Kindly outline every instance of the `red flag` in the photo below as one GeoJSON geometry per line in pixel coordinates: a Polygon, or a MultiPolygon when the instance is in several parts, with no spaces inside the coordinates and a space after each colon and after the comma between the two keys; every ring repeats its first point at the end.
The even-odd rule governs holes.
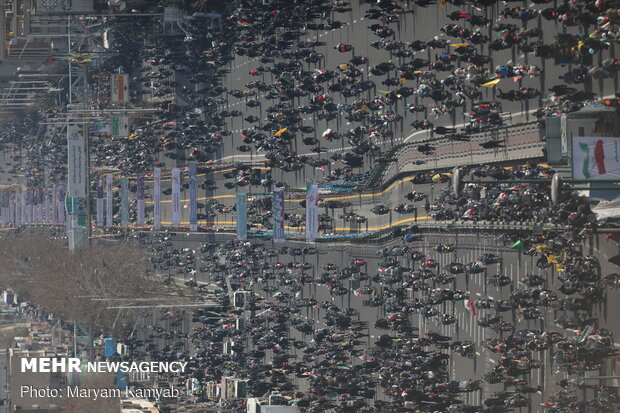
{"type": "Polygon", "coordinates": [[[620,233],[609,233],[605,235],[606,240],[607,239],[610,239],[616,242],[620,242],[620,233]]]}
{"type": "Polygon", "coordinates": [[[603,146],[603,142],[602,140],[598,140],[595,146],[594,157],[596,161],[598,172],[601,175],[606,174],[606,170],[604,161],[605,159],[605,155],[603,146]]]}

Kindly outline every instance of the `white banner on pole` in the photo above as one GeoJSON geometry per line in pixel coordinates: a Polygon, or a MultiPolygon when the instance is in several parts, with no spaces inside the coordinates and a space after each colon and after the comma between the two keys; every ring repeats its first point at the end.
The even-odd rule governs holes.
{"type": "Polygon", "coordinates": [[[60,184],[58,188],[57,206],[58,220],[58,224],[62,225],[66,225],[65,202],[65,190],[64,185],[60,184]]]}
{"type": "Polygon", "coordinates": [[[154,168],[154,191],[153,195],[154,207],[154,230],[161,230],[161,168],[154,168]]]}
{"type": "Polygon", "coordinates": [[[315,183],[308,183],[307,186],[306,211],[306,241],[310,242],[314,242],[318,237],[318,185],[315,183]]]}
{"type": "Polygon", "coordinates": [[[181,220],[181,215],[180,192],[180,168],[173,168],[172,171],[172,226],[180,226],[181,220]]]}
{"type": "Polygon", "coordinates": [[[43,199],[44,217],[44,221],[47,225],[51,223],[50,216],[50,208],[49,191],[46,187],[46,189],[44,189],[43,199]]]}
{"type": "Polygon", "coordinates": [[[246,193],[242,191],[238,191],[236,195],[236,208],[237,230],[237,240],[247,240],[247,198],[246,193]]]}
{"type": "Polygon", "coordinates": [[[105,184],[106,190],[106,227],[110,228],[113,227],[113,178],[112,174],[107,174],[106,177],[106,186],[105,184]]]}
{"type": "Polygon", "coordinates": [[[145,225],[145,207],[144,174],[140,172],[137,177],[137,223],[140,227],[145,225]]]}
{"type": "Polygon", "coordinates": [[[20,225],[24,225],[28,223],[28,216],[27,218],[28,213],[27,196],[27,191],[23,189],[20,193],[20,225]]]}
{"type": "Polygon", "coordinates": [[[15,217],[15,193],[11,193],[10,195],[9,202],[9,223],[14,226],[16,222],[15,217]]]}
{"type": "Polygon", "coordinates": [[[100,177],[98,180],[97,185],[96,209],[96,226],[100,228],[104,226],[104,212],[105,208],[104,199],[104,189],[103,178],[100,177]]]}
{"type": "Polygon", "coordinates": [[[56,225],[58,224],[57,215],[58,217],[57,210],[58,207],[57,202],[57,189],[56,185],[52,185],[52,197],[50,209],[51,215],[51,221],[52,225],[56,225]]]}
{"type": "Polygon", "coordinates": [[[41,189],[37,189],[37,222],[39,223],[43,223],[43,194],[41,189]]]}

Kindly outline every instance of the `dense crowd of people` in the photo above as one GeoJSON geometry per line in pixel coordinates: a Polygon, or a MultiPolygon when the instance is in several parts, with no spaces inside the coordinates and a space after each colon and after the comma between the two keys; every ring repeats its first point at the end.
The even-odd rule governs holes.
{"type": "MultiPolygon", "coordinates": [[[[468,262],[459,262],[460,249],[449,243],[424,248],[425,243],[403,244],[397,241],[379,249],[372,259],[378,261],[376,274],[366,272],[368,259],[356,258],[354,248],[349,264],[338,265],[326,261],[319,267],[310,263],[322,247],[274,248],[257,241],[235,241],[202,244],[198,249],[175,249],[171,234],[154,235],[142,241],[151,252],[151,263],[171,281],[182,277],[190,288],[216,298],[226,312],[217,314],[201,310],[193,312],[192,351],[185,356],[193,368],[185,380],[196,379],[201,383],[216,382],[223,376],[249,379],[249,394],[260,395],[278,391],[285,403],[298,406],[307,411],[399,411],[500,412],[528,406],[555,411],[614,411],[617,390],[602,383],[582,381],[585,371],[599,370],[616,351],[610,331],[600,327],[594,308],[605,299],[605,289],[618,287],[617,275],[602,276],[597,258],[581,254],[582,235],[577,228],[571,232],[546,232],[535,236],[525,232],[503,233],[494,238],[499,251],[515,250],[536,260],[537,273],[522,274],[517,283],[500,270],[501,256],[487,252],[468,262]],[[457,381],[449,369],[451,357],[477,358],[478,344],[437,332],[444,326],[458,325],[458,312],[467,311],[484,330],[486,351],[501,356],[491,370],[457,381]],[[474,297],[459,288],[467,277],[483,273],[488,286],[508,292],[498,298],[474,297]],[[533,371],[542,368],[546,349],[552,354],[550,373],[544,385],[532,386],[533,371]],[[336,297],[363,297],[363,307],[375,307],[381,310],[374,320],[362,316],[359,309],[336,297]],[[481,405],[467,403],[466,395],[486,387],[481,405]],[[546,396],[540,406],[531,406],[530,394],[544,391],[546,396]],[[452,261],[442,269],[439,263],[443,254],[450,254],[452,261]],[[322,290],[322,294],[306,295],[311,288],[322,290]],[[229,341],[233,352],[221,351],[229,341]],[[583,390],[595,396],[582,399],[583,390]],[[360,285],[351,290],[352,281],[360,285]]],[[[203,390],[187,396],[197,402],[211,400],[203,390]]],[[[219,403],[231,409],[243,406],[243,401],[235,400],[219,403]]],[[[468,374],[456,371],[459,378],[468,374]]]]}

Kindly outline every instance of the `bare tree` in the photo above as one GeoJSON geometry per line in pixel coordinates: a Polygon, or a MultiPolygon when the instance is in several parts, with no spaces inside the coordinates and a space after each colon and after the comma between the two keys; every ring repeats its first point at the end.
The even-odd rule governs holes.
{"type": "Polygon", "coordinates": [[[137,245],[126,243],[107,246],[96,245],[89,249],[80,250],[72,253],[67,249],[64,241],[35,236],[0,240],[0,288],[11,288],[19,295],[37,304],[57,318],[69,321],[77,320],[90,323],[101,330],[109,330],[117,314],[105,308],[111,306],[107,299],[113,299],[114,304],[118,304],[125,298],[128,302],[137,298],[158,298],[170,302],[171,297],[178,297],[178,293],[173,292],[148,274],[148,262],[144,253],[137,245]]]}

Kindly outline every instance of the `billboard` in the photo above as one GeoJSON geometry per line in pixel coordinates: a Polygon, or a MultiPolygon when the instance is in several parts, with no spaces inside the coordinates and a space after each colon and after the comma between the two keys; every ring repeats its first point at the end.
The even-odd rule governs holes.
{"type": "Polygon", "coordinates": [[[614,137],[572,137],[572,169],[573,179],[580,180],[620,180],[620,138],[614,137]]]}
{"type": "Polygon", "coordinates": [[[129,135],[129,117],[112,117],[111,120],[110,131],[113,136],[118,137],[124,137],[129,135]]]}
{"type": "Polygon", "coordinates": [[[113,74],[111,77],[111,99],[112,103],[127,103],[129,100],[129,83],[127,74],[113,74]]]}

